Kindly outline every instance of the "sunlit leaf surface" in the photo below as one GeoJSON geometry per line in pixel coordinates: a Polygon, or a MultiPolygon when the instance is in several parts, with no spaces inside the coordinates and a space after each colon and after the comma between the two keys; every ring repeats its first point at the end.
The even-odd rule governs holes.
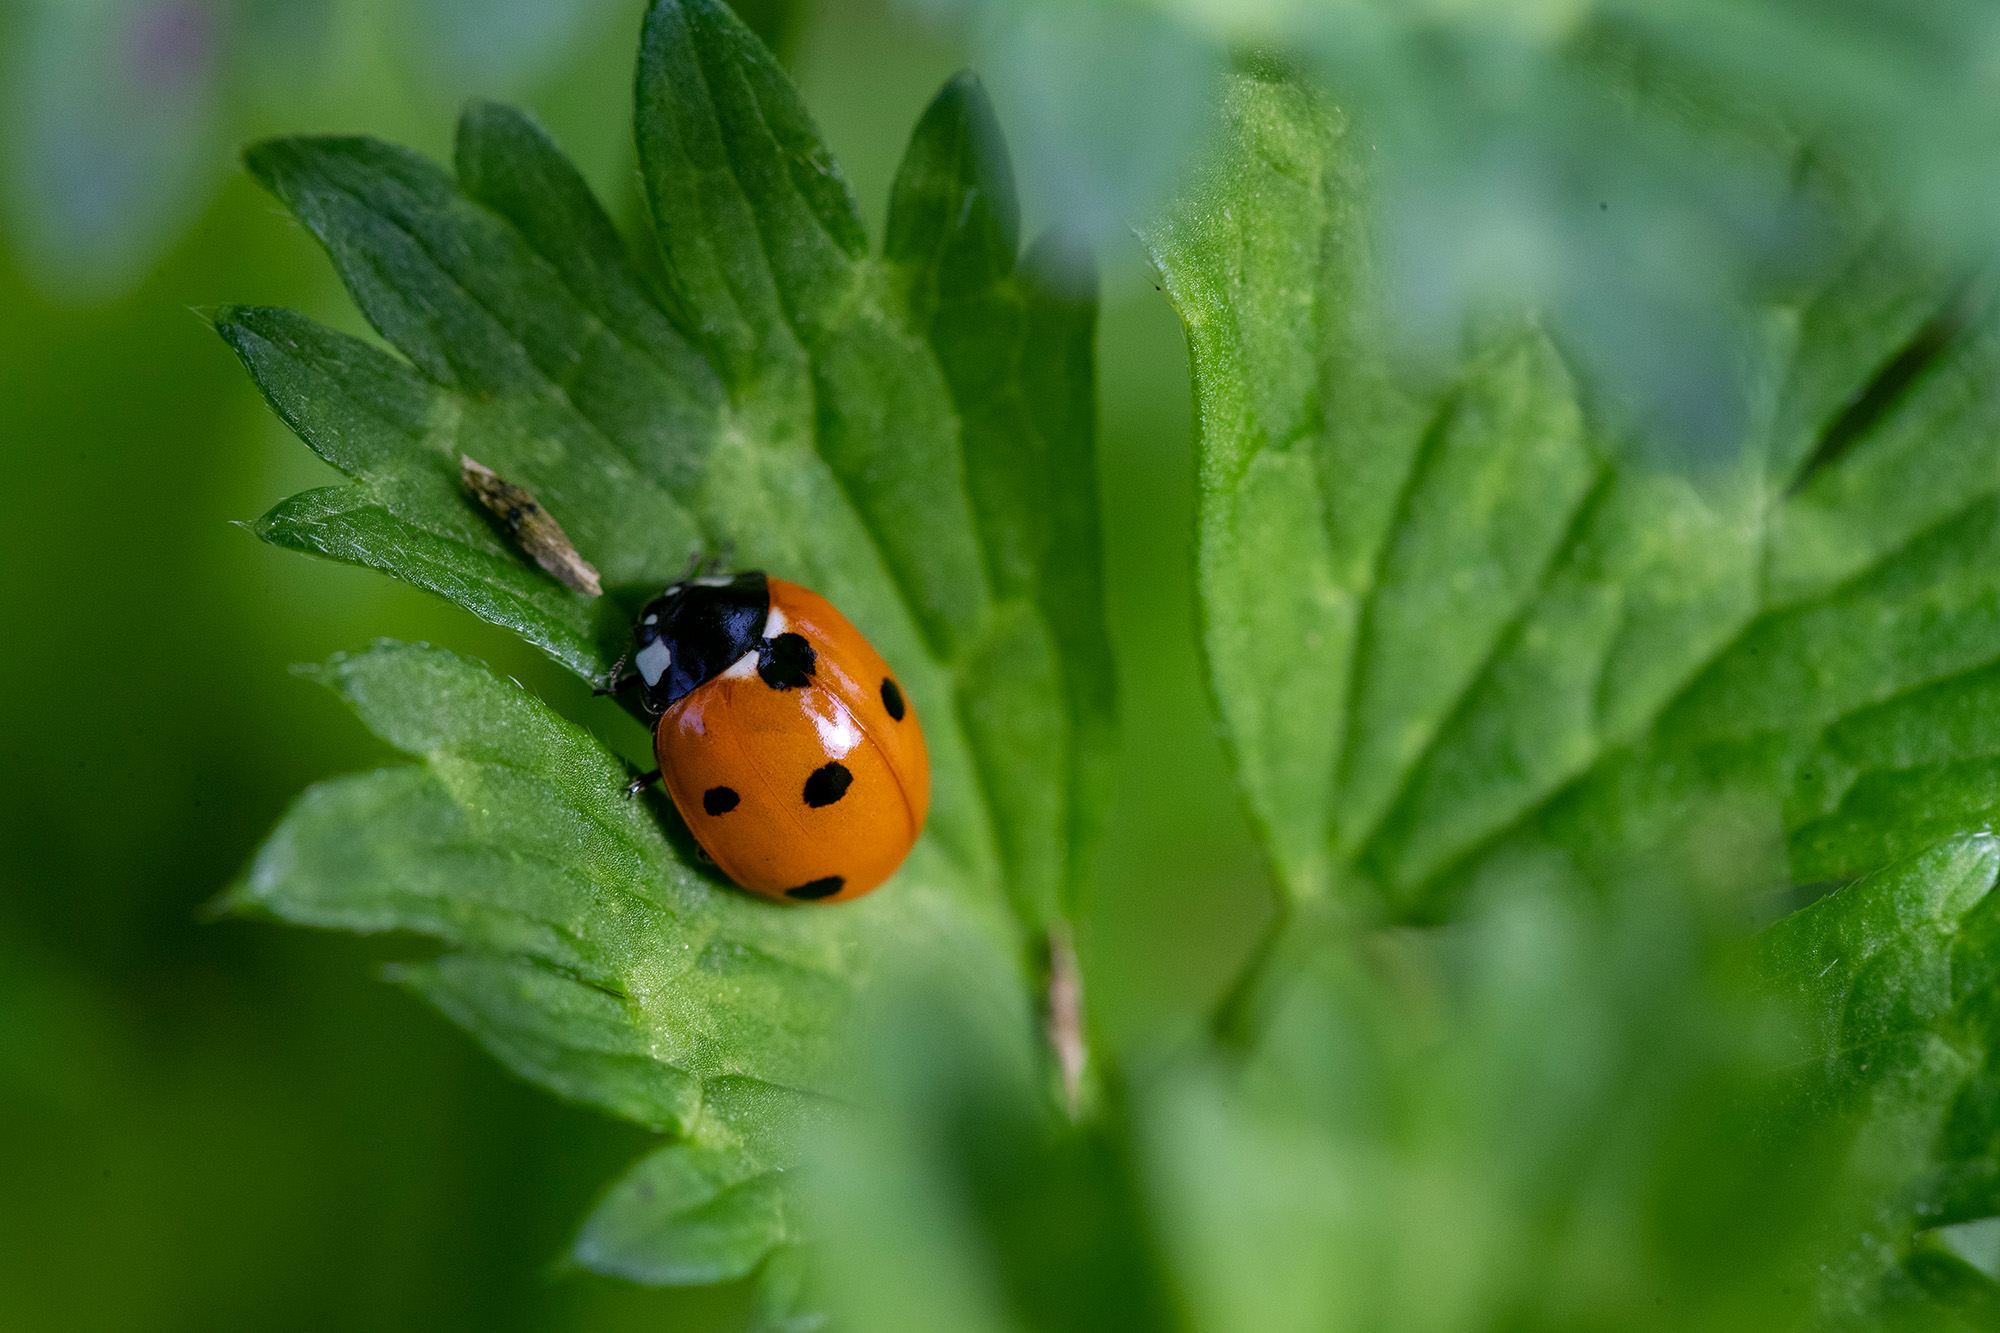
{"type": "Polygon", "coordinates": [[[478,666],[440,652],[388,645],[320,671],[377,733],[423,762],[314,787],[275,833],[235,901],[294,921],[362,931],[407,930],[441,939],[453,952],[397,972],[520,1073],[558,1092],[676,1136],[610,1192],[576,1245],[580,1262],[647,1282],[714,1282],[746,1274],[792,1233],[780,1182],[793,1126],[818,1102],[839,1100],[839,1042],[852,997],[883,958],[956,957],[968,985],[1024,1018],[1032,941],[1072,905],[1089,867],[1112,719],[1095,492],[1092,274],[1055,240],[1020,256],[1009,166],[984,94],[969,76],[948,83],[919,125],[891,204],[885,255],[872,257],[851,195],[785,73],[721,3],[663,0],[648,14],[638,65],[637,140],[664,281],[655,285],[557,148],[519,112],[475,103],[460,122],[455,172],[373,139],[288,139],[252,147],[249,168],[317,236],[388,351],[278,309],[230,308],[217,321],[277,413],[350,482],[286,499],[254,525],[268,542],[389,572],[514,631],[590,682],[606,680],[635,608],[705,551],[808,585],[834,601],[883,653],[924,715],[934,777],[930,827],[897,880],[858,907],[800,912],[753,901],[688,863],[665,833],[672,813],[622,795],[626,774],[601,746],[478,666]],[[569,591],[524,559],[459,484],[461,454],[530,489],[604,579],[602,600],[569,591]]]}

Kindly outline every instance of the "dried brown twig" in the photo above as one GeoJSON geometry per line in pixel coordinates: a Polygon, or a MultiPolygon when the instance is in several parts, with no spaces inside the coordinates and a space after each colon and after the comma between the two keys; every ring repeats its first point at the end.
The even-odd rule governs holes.
{"type": "Polygon", "coordinates": [[[1048,931],[1049,973],[1047,992],[1047,1036],[1055,1056],[1063,1085],[1067,1109],[1072,1121],[1079,1116],[1083,1076],[1088,1060],[1083,1031],[1081,975],[1071,933],[1066,923],[1058,922],[1048,931]]]}

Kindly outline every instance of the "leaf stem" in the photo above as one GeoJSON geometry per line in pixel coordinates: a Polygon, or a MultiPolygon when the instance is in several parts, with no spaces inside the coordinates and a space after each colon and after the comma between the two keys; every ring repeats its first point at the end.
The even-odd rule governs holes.
{"type": "Polygon", "coordinates": [[[1275,993],[1335,934],[1344,928],[1346,915],[1324,896],[1300,901],[1281,894],[1275,896],[1273,917],[1236,976],[1217,1003],[1210,1025],[1211,1036],[1222,1046],[1243,1049],[1251,1043],[1275,993]]]}

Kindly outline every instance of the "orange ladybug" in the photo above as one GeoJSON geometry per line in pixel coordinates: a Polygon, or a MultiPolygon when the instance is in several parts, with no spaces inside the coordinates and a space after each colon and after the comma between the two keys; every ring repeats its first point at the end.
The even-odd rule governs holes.
{"type": "Polygon", "coordinates": [[[633,792],[660,778],[702,849],[736,884],[775,900],[835,902],[857,898],[881,884],[898,868],[923,828],[929,801],[929,758],[918,717],[885,662],[861,634],[823,598],[802,587],[752,571],[729,577],[690,578],[674,584],[642,609],[635,622],[632,661],[647,712],[654,717],[654,750],[661,768],[633,783],[633,792]]]}

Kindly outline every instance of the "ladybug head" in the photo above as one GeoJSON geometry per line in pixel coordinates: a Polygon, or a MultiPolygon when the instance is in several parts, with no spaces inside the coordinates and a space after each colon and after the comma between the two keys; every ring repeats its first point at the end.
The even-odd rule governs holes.
{"type": "Polygon", "coordinates": [[[769,587],[763,571],[748,571],[728,578],[710,577],[684,580],[671,585],[642,609],[634,623],[635,650],[632,655],[648,710],[656,715],[758,648],[769,611],[769,587]]]}

